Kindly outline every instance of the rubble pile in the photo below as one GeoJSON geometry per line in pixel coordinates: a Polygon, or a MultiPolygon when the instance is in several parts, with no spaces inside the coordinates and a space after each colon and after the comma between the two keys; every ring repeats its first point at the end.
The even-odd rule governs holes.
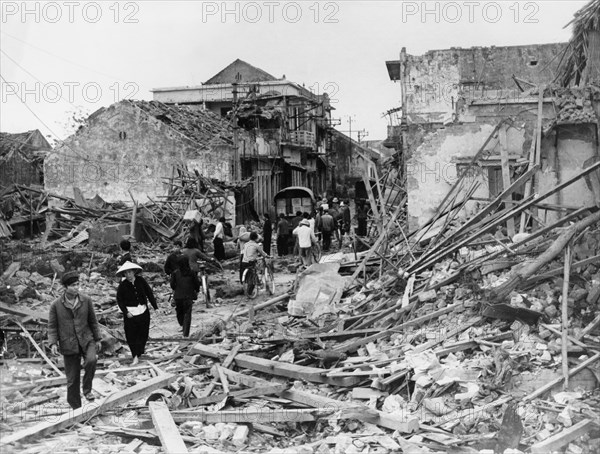
{"type": "Polygon", "coordinates": [[[598,118],[595,110],[593,106],[593,101],[598,101],[600,98],[600,88],[593,85],[589,85],[583,88],[565,88],[557,89],[554,94],[556,98],[556,106],[558,112],[555,120],[557,124],[588,123],[598,124],[598,118]]]}
{"type": "MultiPolygon", "coordinates": [[[[10,265],[3,275],[3,333],[23,332],[20,358],[5,360],[2,387],[3,448],[10,452],[41,452],[77,446],[77,452],[282,452],[289,453],[380,452],[459,453],[544,452],[593,453],[600,447],[598,378],[600,354],[600,211],[594,207],[571,210],[555,223],[509,238],[498,229],[510,218],[517,218],[558,190],[599,170],[599,162],[547,193],[502,206],[507,195],[533,175],[527,172],[469,221],[458,221],[452,208],[470,192],[458,181],[430,222],[417,232],[406,233],[397,221],[401,208],[380,206],[370,249],[341,264],[328,257],[298,274],[278,296],[256,304],[225,291],[216,311],[203,311],[190,339],[181,338],[172,330],[174,316],[154,313],[150,349],[139,365],[130,367],[115,301],[114,254],[80,250],[48,258],[47,275],[34,270],[34,254],[10,265]],[[45,355],[45,313],[57,290],[56,273],[73,268],[83,273],[83,291],[91,294],[104,329],[103,348],[94,387],[103,398],[74,412],[65,407],[64,382],[59,362],[45,355]],[[248,320],[249,304],[254,304],[254,318],[248,320]]],[[[160,266],[168,251],[157,246],[138,246],[139,261],[164,310],[170,292],[160,266]]],[[[227,289],[236,284],[235,258],[219,281],[227,289]]],[[[277,265],[278,274],[284,273],[288,262],[277,265]]]]}

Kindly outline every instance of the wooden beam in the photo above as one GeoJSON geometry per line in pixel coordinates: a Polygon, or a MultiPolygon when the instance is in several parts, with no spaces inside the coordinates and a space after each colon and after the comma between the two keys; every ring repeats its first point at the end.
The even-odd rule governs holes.
{"type": "Polygon", "coordinates": [[[18,321],[15,321],[22,330],[25,335],[45,361],[51,366],[51,368],[55,370],[60,377],[65,377],[65,375],[48,357],[35,341],[30,334],[22,324],[18,321]]]}
{"type": "Polygon", "coordinates": [[[397,430],[404,433],[410,433],[416,431],[419,427],[419,421],[417,417],[413,416],[406,416],[388,413],[372,409],[360,403],[349,403],[307,392],[291,389],[280,393],[280,397],[302,404],[343,414],[346,419],[357,419],[361,421],[371,423],[393,430],[397,430]]]}
{"type": "MultiPolygon", "coordinates": [[[[529,153],[529,169],[533,168],[536,164],[537,160],[536,158],[538,135],[541,137],[543,105],[543,98],[544,86],[542,85],[538,87],[538,98],[537,121],[529,153]]],[[[521,215],[520,226],[520,233],[525,233],[527,215],[524,211],[521,215]]],[[[531,180],[526,183],[524,194],[524,198],[527,198],[531,194],[533,186],[533,180],[531,180]]]]}
{"type": "MultiPolygon", "coordinates": [[[[509,188],[511,184],[507,137],[507,126],[499,130],[500,144],[501,167],[503,183],[503,191],[509,188]]],[[[515,227],[514,218],[509,218],[507,221],[507,229],[509,238],[513,238],[515,234],[515,227]]],[[[508,195],[503,198],[506,208],[512,207],[512,195],[508,195]]]]}
{"type": "Polygon", "coordinates": [[[151,401],[148,405],[152,420],[164,450],[168,454],[187,454],[188,450],[174,421],[169,410],[164,402],[156,401],[151,401]]]}
{"type": "Polygon", "coordinates": [[[566,245],[564,257],[564,267],[562,301],[561,307],[562,319],[561,348],[562,364],[563,380],[564,378],[563,387],[566,391],[568,387],[569,376],[568,355],[568,327],[569,323],[568,310],[568,301],[571,260],[571,248],[570,243],[566,245]]]}
{"type": "MultiPolygon", "coordinates": [[[[241,344],[236,344],[233,348],[228,354],[222,364],[222,367],[225,368],[229,367],[233,361],[235,357],[241,348],[241,344]]],[[[202,393],[202,397],[208,397],[214,390],[216,386],[217,382],[213,380],[202,393]]]]}
{"type": "MultiPolygon", "coordinates": [[[[523,398],[523,402],[527,402],[532,400],[542,395],[561,383],[563,380],[563,376],[555,379],[528,395],[523,398]]],[[[578,373],[590,365],[594,363],[600,359],[600,353],[598,353],[592,357],[586,360],[573,369],[569,370],[569,376],[571,377],[578,373]]]]}
{"type": "Polygon", "coordinates": [[[558,451],[564,446],[568,444],[572,441],[587,433],[594,425],[593,420],[585,419],[578,423],[542,441],[531,446],[531,450],[532,454],[545,454],[558,451]]]}
{"type": "Polygon", "coordinates": [[[48,316],[47,311],[43,313],[39,311],[32,311],[28,309],[22,308],[17,309],[9,306],[3,303],[0,303],[0,312],[2,312],[13,315],[16,315],[20,317],[30,317],[34,319],[44,323],[48,323],[48,316]]]}
{"type": "Polygon", "coordinates": [[[269,384],[268,381],[266,386],[257,387],[225,393],[217,394],[205,397],[194,399],[190,402],[191,406],[199,406],[211,404],[223,401],[225,398],[230,397],[235,399],[239,399],[276,394],[283,391],[287,388],[287,385],[281,384],[269,384]]]}
{"type": "Polygon", "coordinates": [[[113,394],[102,400],[88,403],[84,406],[76,410],[72,410],[60,416],[51,422],[42,422],[30,427],[16,432],[10,435],[0,438],[0,446],[24,440],[30,441],[36,438],[50,434],[87,420],[113,408],[121,406],[132,400],[136,400],[150,392],[163,387],[175,380],[176,375],[172,374],[159,376],[113,394]]]}
{"type": "Polygon", "coordinates": [[[259,407],[255,406],[249,408],[215,412],[210,412],[203,409],[192,411],[175,411],[171,413],[172,417],[175,422],[200,421],[211,424],[218,423],[265,423],[296,422],[315,421],[321,417],[326,417],[330,418],[336,416],[340,419],[344,419],[344,415],[333,415],[331,410],[315,409],[277,409],[265,407],[259,407]]]}
{"type": "MultiPolygon", "coordinates": [[[[360,378],[353,377],[341,378],[330,378],[325,375],[328,370],[313,367],[309,367],[269,360],[245,354],[238,354],[234,360],[237,367],[250,369],[268,374],[282,376],[295,379],[299,379],[317,383],[325,383],[340,386],[353,386],[360,382],[360,378]]],[[[192,353],[215,358],[226,356],[228,352],[218,347],[206,345],[198,343],[192,349],[192,353]]]]}

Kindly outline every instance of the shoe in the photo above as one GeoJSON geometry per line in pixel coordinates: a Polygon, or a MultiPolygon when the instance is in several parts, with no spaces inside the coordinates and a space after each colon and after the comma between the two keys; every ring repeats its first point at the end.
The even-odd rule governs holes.
{"type": "Polygon", "coordinates": [[[87,393],[86,392],[84,396],[86,400],[90,401],[94,401],[95,400],[95,396],[94,395],[91,391],[87,393]]]}
{"type": "Polygon", "coordinates": [[[136,355],[136,357],[134,357],[132,363],[130,364],[134,365],[137,365],[139,363],[139,359],[136,355]]]}

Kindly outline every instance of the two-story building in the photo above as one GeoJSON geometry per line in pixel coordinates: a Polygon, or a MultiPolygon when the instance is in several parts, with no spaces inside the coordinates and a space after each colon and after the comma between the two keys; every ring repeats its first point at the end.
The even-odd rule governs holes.
{"type": "Polygon", "coordinates": [[[281,189],[291,186],[307,186],[317,195],[328,193],[345,192],[345,188],[337,186],[339,182],[347,183],[348,176],[366,167],[356,153],[357,159],[349,159],[345,145],[335,146],[345,142],[331,126],[331,107],[327,94],[315,94],[306,88],[283,77],[277,78],[260,69],[238,59],[199,86],[185,87],[159,88],[153,90],[154,99],[167,104],[183,104],[193,108],[210,110],[230,119],[238,130],[246,130],[254,139],[254,143],[241,150],[238,178],[254,178],[255,207],[259,213],[273,210],[273,196],[281,189]],[[349,164],[339,165],[338,161],[349,164]]]}

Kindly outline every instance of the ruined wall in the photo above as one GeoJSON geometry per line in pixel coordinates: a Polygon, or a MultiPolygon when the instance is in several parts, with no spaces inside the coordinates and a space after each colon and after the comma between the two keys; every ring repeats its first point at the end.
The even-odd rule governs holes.
{"type": "Polygon", "coordinates": [[[227,182],[231,182],[231,151],[226,147],[219,147],[213,151],[203,151],[201,144],[197,144],[153,117],[149,116],[130,104],[119,103],[90,116],[88,125],[68,138],[47,157],[44,164],[46,189],[61,195],[73,197],[73,187],[79,187],[85,197],[92,198],[97,194],[108,202],[121,201],[131,203],[130,190],[136,200],[142,203],[165,193],[164,177],[171,177],[173,165],[190,163],[208,177],[227,182]]]}
{"type": "MultiPolygon", "coordinates": [[[[439,205],[458,178],[458,165],[452,158],[469,157],[475,155],[495,126],[488,124],[466,124],[437,129],[424,137],[422,143],[413,150],[406,163],[408,203],[408,214],[409,230],[415,230],[430,219],[439,205]]],[[[487,197],[488,189],[486,175],[482,172],[474,175],[469,180],[476,179],[482,183],[476,194],[479,197],[487,197]]],[[[463,215],[470,215],[476,207],[472,204],[463,215]]],[[[498,142],[493,140],[488,149],[493,150],[498,142]]]]}
{"type": "MultiPolygon", "coordinates": [[[[559,59],[555,58],[566,45],[562,43],[554,44],[500,47],[476,47],[467,49],[455,48],[443,50],[432,50],[421,56],[407,55],[407,79],[406,83],[407,113],[410,123],[441,122],[452,119],[452,114],[460,108],[465,99],[500,99],[504,98],[519,99],[521,93],[513,79],[513,75],[536,84],[551,82],[559,59]]],[[[525,89],[531,88],[526,84],[522,84],[525,89]]]]}

